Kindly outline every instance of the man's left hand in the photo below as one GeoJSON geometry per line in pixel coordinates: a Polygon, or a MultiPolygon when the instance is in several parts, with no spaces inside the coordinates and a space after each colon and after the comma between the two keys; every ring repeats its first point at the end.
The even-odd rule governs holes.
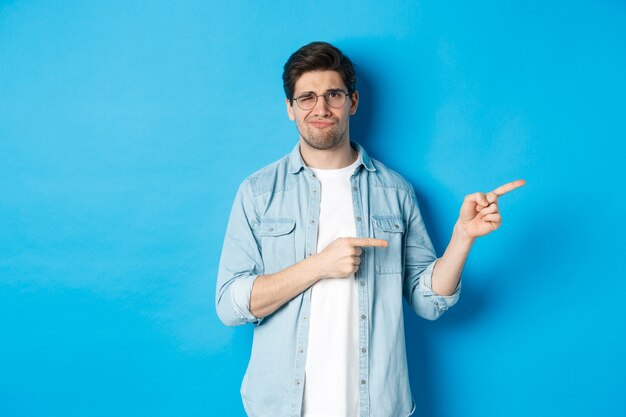
{"type": "Polygon", "coordinates": [[[474,239],[485,235],[498,229],[502,225],[502,220],[498,206],[498,198],[503,195],[525,184],[525,180],[517,180],[512,182],[505,184],[486,194],[479,192],[472,194],[466,196],[462,205],[457,225],[463,236],[474,239]]]}

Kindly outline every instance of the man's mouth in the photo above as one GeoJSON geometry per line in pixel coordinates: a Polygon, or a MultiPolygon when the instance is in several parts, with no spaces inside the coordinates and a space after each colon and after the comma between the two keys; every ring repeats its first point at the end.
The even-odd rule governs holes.
{"type": "Polygon", "coordinates": [[[335,123],[329,120],[313,120],[308,123],[310,124],[317,128],[324,128],[332,125],[335,123]]]}

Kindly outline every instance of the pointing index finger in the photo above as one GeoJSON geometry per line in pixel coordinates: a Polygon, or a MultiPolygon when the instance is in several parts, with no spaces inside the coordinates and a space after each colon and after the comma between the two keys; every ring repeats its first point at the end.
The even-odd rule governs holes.
{"type": "Polygon", "coordinates": [[[354,246],[365,247],[384,247],[388,246],[388,242],[386,240],[373,238],[354,238],[350,241],[354,246]]]}
{"type": "Polygon", "coordinates": [[[510,182],[499,187],[492,191],[499,197],[513,190],[522,186],[526,184],[525,180],[521,179],[511,182],[510,182]]]}

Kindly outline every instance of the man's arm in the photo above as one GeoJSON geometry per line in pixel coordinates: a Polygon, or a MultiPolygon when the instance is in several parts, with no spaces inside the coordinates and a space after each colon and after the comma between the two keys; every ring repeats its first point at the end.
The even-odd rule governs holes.
{"type": "Polygon", "coordinates": [[[432,290],[440,295],[447,296],[453,294],[458,286],[461,274],[471,248],[475,239],[497,230],[501,226],[502,221],[498,206],[498,197],[526,184],[524,180],[518,180],[502,186],[486,194],[480,193],[475,193],[465,197],[461,210],[450,241],[443,256],[437,261],[432,274],[432,290]]]}
{"type": "Polygon", "coordinates": [[[386,240],[367,238],[339,238],[331,243],[319,253],[276,273],[259,276],[254,282],[250,298],[250,311],[257,318],[266,317],[299,294],[317,282],[322,279],[348,277],[359,269],[361,249],[359,248],[368,246],[387,247],[386,240]]]}
{"type": "Polygon", "coordinates": [[[440,317],[445,311],[456,303],[459,297],[459,287],[450,297],[439,294],[433,290],[433,272],[441,260],[437,258],[434,248],[429,237],[420,211],[415,193],[411,187],[411,192],[405,204],[406,221],[405,252],[404,263],[403,292],[404,297],[414,312],[421,317],[430,320],[434,320],[440,317]]]}
{"type": "Polygon", "coordinates": [[[462,231],[455,226],[449,243],[442,257],[438,259],[433,269],[432,276],[432,290],[439,295],[446,296],[452,295],[458,287],[463,269],[474,240],[464,235],[462,231]]]}
{"type": "Polygon", "coordinates": [[[219,318],[226,325],[233,326],[258,321],[249,311],[250,291],[255,280],[263,271],[263,262],[257,241],[252,231],[254,223],[258,223],[258,217],[255,210],[248,180],[245,180],[239,188],[231,212],[224,240],[218,271],[216,289],[216,308],[219,318]]]}

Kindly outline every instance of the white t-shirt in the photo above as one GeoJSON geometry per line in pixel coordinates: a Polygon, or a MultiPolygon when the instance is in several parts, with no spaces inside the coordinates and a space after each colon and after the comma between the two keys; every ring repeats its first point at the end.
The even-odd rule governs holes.
{"type": "MultiPolygon", "coordinates": [[[[359,402],[358,303],[357,283],[353,273],[348,278],[333,278],[320,280],[312,287],[308,347],[305,369],[305,379],[302,417],[357,417],[359,413],[359,402]]],[[[353,207],[350,177],[361,160],[359,156],[353,164],[345,168],[328,170],[310,168],[321,183],[321,201],[317,248],[318,253],[338,237],[356,237],[356,230],[353,207]]]]}

